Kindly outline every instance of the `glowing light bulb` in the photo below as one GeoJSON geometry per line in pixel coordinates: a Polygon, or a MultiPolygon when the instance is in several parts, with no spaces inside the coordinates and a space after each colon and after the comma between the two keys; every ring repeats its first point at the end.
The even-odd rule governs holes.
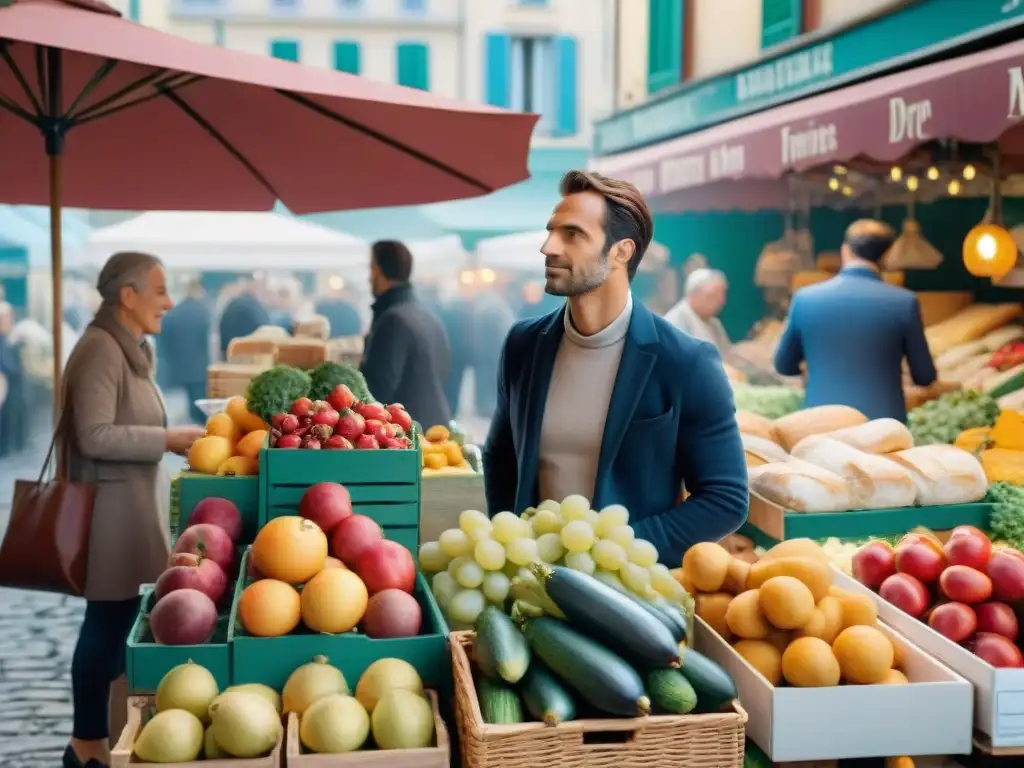
{"type": "Polygon", "coordinates": [[[483,282],[488,283],[494,283],[496,279],[496,274],[493,270],[484,268],[486,269],[481,270],[481,278],[483,282]]]}
{"type": "Polygon", "coordinates": [[[933,166],[928,169],[926,173],[928,179],[933,181],[938,179],[940,177],[940,173],[939,169],[933,166]]]}
{"type": "Polygon", "coordinates": [[[850,197],[853,195],[854,191],[852,187],[848,186],[844,186],[841,193],[845,196],[850,197]]]}
{"type": "Polygon", "coordinates": [[[960,194],[962,188],[960,183],[957,179],[953,179],[948,182],[947,191],[950,196],[955,196],[960,194]]]}
{"type": "Polygon", "coordinates": [[[919,186],[919,179],[915,176],[909,176],[906,180],[906,186],[909,191],[916,191],[919,186]]]}
{"type": "Polygon", "coordinates": [[[844,175],[849,171],[846,167],[842,165],[835,165],[833,169],[834,173],[838,175],[844,175]]]}
{"type": "Polygon", "coordinates": [[[902,169],[898,166],[893,166],[890,171],[890,179],[895,182],[899,182],[903,177],[903,173],[902,169]]]}
{"type": "Polygon", "coordinates": [[[973,180],[976,176],[976,170],[973,165],[967,164],[962,170],[962,174],[964,179],[968,181],[973,180]]]}
{"type": "Polygon", "coordinates": [[[984,234],[978,239],[977,250],[980,257],[987,261],[994,259],[997,253],[997,243],[994,237],[990,234],[984,234]]]}
{"type": "Polygon", "coordinates": [[[839,180],[833,177],[829,179],[828,185],[830,190],[835,191],[839,190],[840,186],[839,180]]]}

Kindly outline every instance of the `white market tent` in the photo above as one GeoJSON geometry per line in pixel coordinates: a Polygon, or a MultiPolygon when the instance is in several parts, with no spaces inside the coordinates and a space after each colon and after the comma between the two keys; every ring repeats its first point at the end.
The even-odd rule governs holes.
{"type": "Polygon", "coordinates": [[[460,237],[456,235],[448,235],[439,238],[426,240],[411,240],[406,243],[413,257],[413,279],[423,278],[448,274],[456,274],[467,266],[467,254],[460,237]]]}
{"type": "Polygon", "coordinates": [[[93,231],[88,237],[85,248],[87,261],[99,268],[114,251],[137,250],[157,255],[171,270],[240,271],[254,270],[279,271],[345,271],[368,262],[369,244],[362,239],[288,216],[265,212],[173,212],[156,211],[145,213],[123,222],[93,231]]]}
{"type": "MultiPolygon", "coordinates": [[[[544,256],[539,252],[549,234],[544,230],[539,230],[510,234],[478,241],[476,248],[476,267],[500,270],[512,270],[542,274],[544,270],[544,256]]],[[[640,268],[644,270],[659,268],[668,262],[668,249],[660,243],[652,242],[643,261],[640,268]]]]}

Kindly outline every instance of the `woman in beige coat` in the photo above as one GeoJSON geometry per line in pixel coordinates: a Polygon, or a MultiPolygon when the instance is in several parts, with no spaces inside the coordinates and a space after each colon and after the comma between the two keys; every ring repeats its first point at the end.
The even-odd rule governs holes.
{"type": "Polygon", "coordinates": [[[74,720],[72,739],[64,755],[64,768],[102,768],[109,762],[108,701],[112,682],[125,672],[125,643],[139,608],[139,585],[154,582],[167,564],[169,527],[167,508],[170,490],[160,463],[166,451],[183,454],[204,431],[197,426],[167,428],[163,399],[153,379],[153,352],[145,336],[159,334],[163,316],[172,306],[163,268],[157,257],[139,253],[115,253],[101,270],[97,287],[104,302],[72,352],[66,371],[64,396],[65,410],[58,436],[67,449],[69,478],[98,484],[90,540],[86,591],[87,609],[72,661],[74,720]]]}

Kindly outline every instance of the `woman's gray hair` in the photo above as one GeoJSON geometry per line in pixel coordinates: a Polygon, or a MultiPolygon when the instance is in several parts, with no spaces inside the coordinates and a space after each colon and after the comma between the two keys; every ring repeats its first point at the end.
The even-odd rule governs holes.
{"type": "Polygon", "coordinates": [[[725,275],[721,270],[706,268],[698,268],[691,272],[687,277],[684,288],[684,295],[689,296],[712,284],[721,282],[724,283],[728,281],[725,275]]]}
{"type": "Polygon", "coordinates": [[[139,292],[145,287],[145,281],[148,274],[154,267],[162,267],[163,263],[156,256],[140,252],[119,252],[112,255],[103,266],[97,281],[97,289],[105,306],[115,306],[119,303],[121,290],[125,287],[130,287],[139,292]]]}

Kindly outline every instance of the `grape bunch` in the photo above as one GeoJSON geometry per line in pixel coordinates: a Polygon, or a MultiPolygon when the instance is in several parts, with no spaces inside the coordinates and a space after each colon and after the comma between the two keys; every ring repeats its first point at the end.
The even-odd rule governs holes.
{"type": "Polygon", "coordinates": [[[690,598],[665,565],[659,564],[656,546],[635,536],[629,524],[629,511],[622,505],[610,505],[599,511],[592,510],[589,500],[580,495],[570,495],[560,503],[549,499],[517,516],[505,510],[490,518],[479,510],[466,510],[459,516],[459,527],[442,532],[437,541],[426,542],[419,547],[419,567],[432,578],[432,592],[453,630],[471,628],[480,612],[489,604],[504,607],[516,582],[537,583],[529,567],[536,562],[560,565],[589,574],[610,585],[653,601],[667,600],[685,606],[690,598]]]}

